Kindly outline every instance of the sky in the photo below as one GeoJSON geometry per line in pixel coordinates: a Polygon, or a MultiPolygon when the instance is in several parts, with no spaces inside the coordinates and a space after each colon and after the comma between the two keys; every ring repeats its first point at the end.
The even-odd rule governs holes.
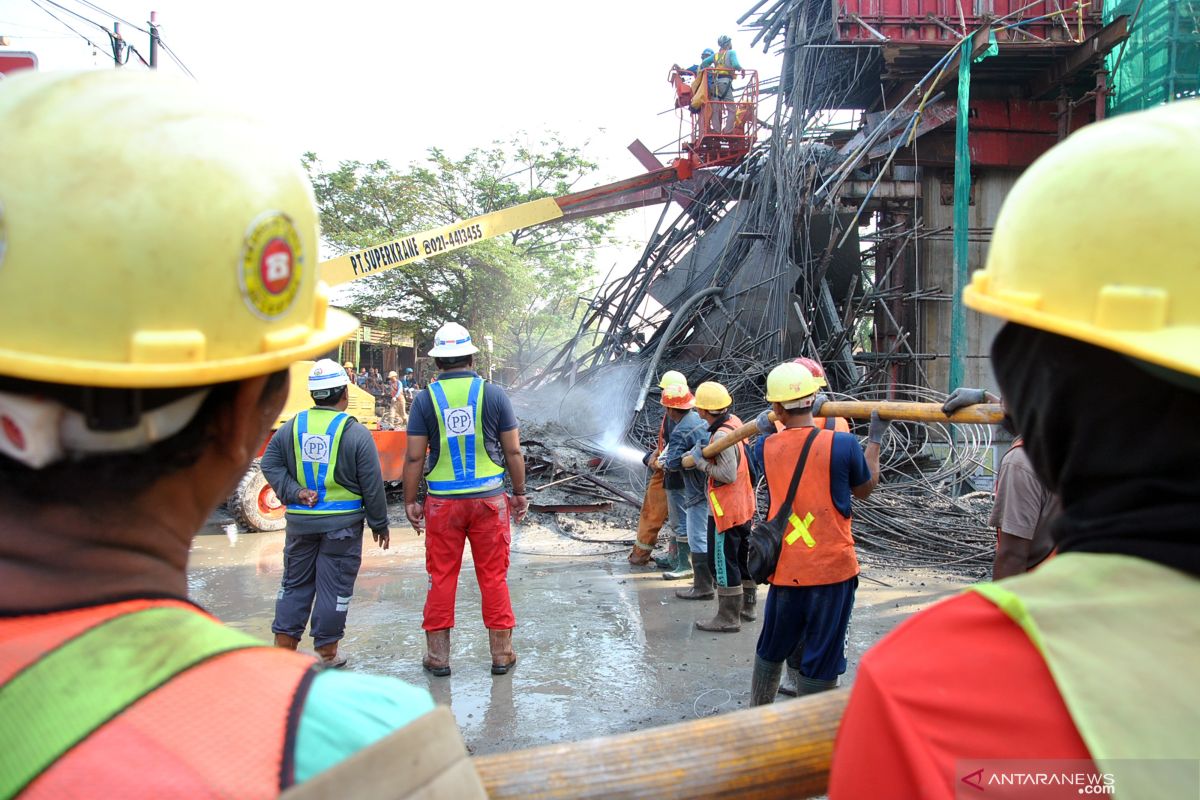
{"type": "MultiPolygon", "coordinates": [[[[0,35],[11,39],[7,50],[31,50],[38,55],[41,69],[112,68],[106,34],[70,11],[111,27],[113,14],[145,29],[150,10],[156,10],[162,39],[201,82],[263,108],[280,123],[284,145],[298,155],[313,150],[329,168],[341,160],[387,160],[399,166],[420,158],[433,145],[457,157],[471,148],[518,136],[534,143],[551,130],[601,165],[596,184],[628,177],[644,171],[625,147],[637,137],[653,150],[675,145],[682,128],[666,76],[673,61],[688,66],[723,33],[731,36],[743,66],[776,75],[778,58],[749,48],[751,34],[739,32],[735,20],[753,4],[751,0],[670,2],[659,0],[501,0],[418,2],[267,0],[0,0],[0,35]],[[97,50],[47,14],[48,10],[100,46],[97,50]]],[[[632,264],[662,211],[660,207],[630,214],[618,225],[618,236],[633,243],[599,254],[597,270],[632,264]]],[[[148,59],[149,36],[122,23],[122,34],[148,59]]],[[[179,71],[164,52],[159,69],[179,71]]]]}

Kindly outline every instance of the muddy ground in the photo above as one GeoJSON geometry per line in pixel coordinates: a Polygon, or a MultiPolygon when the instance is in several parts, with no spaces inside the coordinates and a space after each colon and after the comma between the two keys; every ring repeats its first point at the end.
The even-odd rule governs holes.
{"type": "MultiPolygon", "coordinates": [[[[749,623],[737,634],[708,634],[695,629],[693,622],[712,617],[716,603],[675,600],[676,582],[663,581],[659,571],[628,566],[628,545],[608,543],[634,535],[618,516],[536,514],[514,530],[510,585],[518,626],[513,639],[520,661],[511,675],[492,677],[486,636],[468,547],[459,584],[457,624],[452,637],[452,676],[433,679],[420,666],[425,641],[420,621],[426,588],[423,540],[405,522],[400,504],[391,505],[392,548],[384,553],[367,538],[342,650],[353,670],[390,675],[428,688],[438,702],[451,707],[472,753],[489,753],[646,728],[747,707],[755,644],[760,622],[749,623]],[[567,535],[603,541],[584,542],[567,535]]],[[[191,598],[235,628],[269,640],[274,600],[282,569],[283,532],[226,535],[231,520],[218,513],[195,540],[189,572],[191,598]]],[[[850,684],[863,651],[909,615],[966,586],[965,579],[926,571],[886,570],[865,566],[850,631],[849,668],[841,683],[850,684]]]]}

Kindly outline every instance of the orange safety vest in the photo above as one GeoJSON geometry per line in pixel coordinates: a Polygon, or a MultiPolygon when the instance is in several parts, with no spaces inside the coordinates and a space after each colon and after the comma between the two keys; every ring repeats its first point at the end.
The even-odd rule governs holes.
{"type": "MultiPolygon", "coordinates": [[[[817,428],[836,432],[851,433],[848,419],[838,417],[813,417],[813,426],[817,428]]],[[[785,427],[782,422],[776,421],[775,424],[777,433],[783,431],[785,427]]]]}
{"type": "Polygon", "coordinates": [[[818,428],[814,435],[808,427],[787,429],[766,439],[764,445],[764,465],[772,502],[768,518],[774,520],[786,495],[804,444],[810,434],[815,436],[803,474],[798,485],[775,572],[768,578],[771,584],[783,586],[810,586],[837,583],[855,576],[859,571],[851,530],[851,521],[834,506],[831,495],[830,470],[834,432],[818,428]]]}
{"type": "Polygon", "coordinates": [[[101,794],[126,798],[273,798],[294,782],[292,757],[300,709],[314,673],[314,660],[232,630],[186,602],[174,600],[133,600],[81,609],[0,619],[0,709],[9,733],[0,732],[0,796],[30,798],[80,797],[101,794]]]}
{"type": "MultiPolygon", "coordinates": [[[[718,484],[710,477],[708,481],[708,499],[716,530],[722,532],[751,521],[756,513],[756,499],[745,452],[744,442],[739,441],[736,446],[737,472],[734,482],[726,484],[718,484]]],[[[718,429],[732,431],[742,425],[741,420],[734,414],[718,429]]]]}

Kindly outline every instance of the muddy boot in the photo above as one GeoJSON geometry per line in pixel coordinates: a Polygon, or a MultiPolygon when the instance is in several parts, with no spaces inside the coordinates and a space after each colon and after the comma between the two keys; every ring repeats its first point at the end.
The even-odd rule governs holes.
{"type": "Polygon", "coordinates": [[[748,621],[753,621],[757,619],[756,611],[757,599],[757,586],[753,580],[745,580],[742,582],[743,598],[743,602],[742,609],[739,611],[741,620],[748,621]]]}
{"type": "Polygon", "coordinates": [[[640,543],[636,543],[633,548],[627,559],[628,563],[633,566],[645,566],[649,564],[651,559],[652,551],[643,547],[640,543]]]}
{"type": "MultiPolygon", "coordinates": [[[[836,688],[838,682],[836,678],[831,680],[821,680],[809,678],[800,675],[797,670],[796,683],[798,696],[804,696],[814,694],[831,690],[836,688]]],[[[789,669],[789,673],[793,671],[789,669]]]]}
{"type": "Polygon", "coordinates": [[[691,600],[706,600],[714,598],[714,580],[713,575],[708,566],[706,554],[690,554],[693,571],[693,585],[689,589],[676,591],[676,598],[691,600]]]}
{"type": "Polygon", "coordinates": [[[489,629],[489,644],[491,655],[491,674],[496,675],[504,675],[517,663],[517,657],[512,647],[512,629],[489,629]]]}
{"type": "Polygon", "coordinates": [[[752,675],[751,696],[751,706],[757,706],[773,703],[779,684],[784,664],[783,662],[768,662],[756,656],[752,675]]]}
{"type": "Polygon", "coordinates": [[[664,580],[676,580],[693,578],[693,570],[691,565],[690,550],[686,537],[681,538],[676,538],[676,558],[671,571],[664,572],[662,576],[664,580]]]}
{"type": "Polygon", "coordinates": [[[300,640],[285,634],[274,633],[274,646],[295,651],[298,647],[300,640]]]}
{"type": "Polygon", "coordinates": [[[322,666],[326,668],[341,668],[345,666],[347,662],[345,658],[338,655],[338,642],[335,641],[315,648],[316,653],[320,656],[322,666]]]}
{"type": "Polygon", "coordinates": [[[427,645],[427,651],[422,662],[424,669],[436,676],[443,677],[452,674],[449,664],[450,644],[450,628],[432,631],[426,631],[427,645]]]}
{"type": "Polygon", "coordinates": [[[666,570],[674,570],[677,565],[678,552],[677,543],[675,538],[672,534],[669,538],[668,550],[665,558],[655,557],[654,562],[658,568],[666,570]]]}
{"type": "Polygon", "coordinates": [[[731,588],[717,587],[718,610],[715,617],[707,623],[696,621],[696,627],[701,630],[712,632],[738,632],[741,628],[739,616],[742,607],[743,599],[742,588],[740,586],[731,588]]]}

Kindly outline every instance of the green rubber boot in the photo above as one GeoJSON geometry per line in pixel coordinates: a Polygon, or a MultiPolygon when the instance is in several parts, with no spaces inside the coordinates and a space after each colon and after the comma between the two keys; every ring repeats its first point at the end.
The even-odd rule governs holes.
{"type": "Polygon", "coordinates": [[[676,561],[672,570],[663,573],[663,580],[673,580],[690,579],[694,576],[691,562],[691,552],[686,537],[676,537],[676,561]]]}
{"type": "Polygon", "coordinates": [[[665,558],[655,557],[653,559],[657,567],[664,570],[674,570],[677,565],[677,546],[676,539],[673,534],[669,540],[667,556],[665,558]]]}

